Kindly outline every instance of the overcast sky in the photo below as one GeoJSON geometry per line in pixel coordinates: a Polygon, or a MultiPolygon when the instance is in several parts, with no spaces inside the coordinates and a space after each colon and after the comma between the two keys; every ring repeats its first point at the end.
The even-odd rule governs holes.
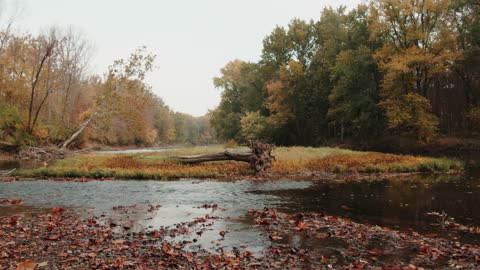
{"type": "Polygon", "coordinates": [[[23,13],[17,23],[24,29],[34,33],[44,30],[50,26],[73,27],[82,32],[94,47],[91,70],[102,75],[114,59],[125,58],[139,46],[146,45],[150,51],[157,55],[157,69],[149,76],[148,81],[156,93],[174,110],[199,116],[216,107],[220,99],[220,90],[214,88],[212,78],[219,75],[219,70],[229,61],[236,59],[248,61],[258,61],[261,51],[263,38],[271,32],[276,25],[287,25],[291,19],[296,18],[317,20],[323,7],[345,5],[350,8],[356,6],[362,0],[187,0],[16,0],[23,4],[23,13]]]}

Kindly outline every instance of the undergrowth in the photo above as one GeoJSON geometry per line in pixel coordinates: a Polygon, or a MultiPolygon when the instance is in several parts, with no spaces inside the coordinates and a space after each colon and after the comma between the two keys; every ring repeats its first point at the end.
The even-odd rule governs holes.
{"type": "MultiPolygon", "coordinates": [[[[166,180],[184,178],[227,178],[231,176],[247,176],[252,174],[248,164],[234,161],[210,162],[194,165],[187,165],[181,164],[171,158],[172,156],[187,155],[193,155],[218,152],[223,150],[217,147],[206,148],[201,147],[155,153],[141,154],[107,155],[103,154],[84,154],[57,161],[53,165],[39,168],[18,171],[17,176],[22,177],[44,177],[61,178],[65,177],[84,178],[150,179],[166,180]]],[[[443,158],[434,158],[366,152],[362,152],[333,148],[280,147],[273,150],[276,160],[273,165],[272,172],[273,176],[285,176],[306,175],[316,172],[342,173],[347,172],[370,173],[399,173],[422,172],[444,172],[463,169],[464,164],[460,161],[443,158]]]]}

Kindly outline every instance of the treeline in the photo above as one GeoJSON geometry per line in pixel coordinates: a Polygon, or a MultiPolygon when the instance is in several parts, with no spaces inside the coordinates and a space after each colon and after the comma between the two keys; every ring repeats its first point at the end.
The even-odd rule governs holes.
{"type": "Polygon", "coordinates": [[[480,128],[480,25],[479,18],[480,6],[477,0],[414,0],[410,1],[394,0],[380,0],[361,5],[349,12],[343,7],[337,9],[329,8],[324,9],[318,21],[292,20],[288,27],[277,26],[264,40],[261,59],[257,64],[236,60],[229,63],[221,70],[222,76],[214,79],[215,86],[223,90],[221,104],[211,115],[211,122],[220,138],[241,141],[258,138],[283,145],[318,145],[327,142],[349,140],[358,143],[371,141],[383,136],[410,136],[423,143],[429,142],[439,134],[466,133],[472,134],[480,128]]]}
{"type": "Polygon", "coordinates": [[[160,98],[153,93],[151,87],[144,82],[145,76],[153,68],[155,56],[150,54],[143,48],[138,49],[127,59],[115,61],[102,76],[89,74],[88,70],[90,50],[87,41],[73,31],[54,29],[45,34],[36,35],[15,33],[9,24],[0,34],[0,145],[17,147],[59,144],[71,137],[77,131],[83,131],[75,141],[76,144],[143,145],[175,144],[179,143],[204,144],[214,142],[214,136],[207,117],[196,117],[172,111],[160,98]]]}

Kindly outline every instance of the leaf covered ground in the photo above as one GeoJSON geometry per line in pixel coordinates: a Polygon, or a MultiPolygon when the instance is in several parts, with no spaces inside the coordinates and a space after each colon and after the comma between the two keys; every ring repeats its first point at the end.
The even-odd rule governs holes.
{"type": "MultiPolygon", "coordinates": [[[[227,230],[217,232],[219,244],[215,250],[205,249],[195,244],[205,230],[210,230],[212,225],[220,219],[214,215],[207,215],[166,227],[154,228],[139,232],[132,231],[131,224],[128,220],[132,210],[126,207],[115,207],[111,210],[125,217],[126,222],[113,222],[104,215],[86,217],[72,211],[57,207],[49,211],[30,215],[11,215],[0,218],[0,262],[4,269],[453,269],[474,269],[480,264],[480,247],[476,245],[469,245],[436,237],[426,237],[414,232],[401,232],[380,227],[356,223],[349,220],[326,215],[321,213],[299,214],[285,214],[272,209],[251,209],[244,216],[271,241],[261,252],[252,253],[245,245],[229,248],[221,246],[222,241],[230,236],[227,230]]],[[[151,205],[143,210],[149,213],[153,213],[162,206],[151,205]]],[[[205,208],[219,208],[218,204],[198,206],[205,208]]]]}

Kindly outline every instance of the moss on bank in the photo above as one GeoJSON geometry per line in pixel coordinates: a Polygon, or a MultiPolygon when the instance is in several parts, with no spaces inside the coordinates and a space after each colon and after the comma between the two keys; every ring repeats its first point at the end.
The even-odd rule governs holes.
{"type": "MultiPolygon", "coordinates": [[[[212,153],[222,151],[219,147],[197,147],[153,153],[108,155],[104,154],[84,154],[57,161],[52,165],[35,169],[21,170],[17,172],[16,176],[29,178],[44,177],[61,178],[65,177],[82,178],[153,179],[165,180],[183,178],[223,178],[243,176],[247,176],[252,174],[248,164],[234,161],[211,162],[195,165],[183,165],[169,158],[173,156],[212,153]]],[[[348,172],[371,173],[400,173],[423,172],[444,172],[463,169],[464,164],[460,161],[443,158],[434,158],[387,154],[371,152],[362,152],[333,148],[280,147],[273,151],[277,159],[274,163],[272,173],[273,177],[308,175],[317,172],[324,172],[341,173],[348,172]]]]}

